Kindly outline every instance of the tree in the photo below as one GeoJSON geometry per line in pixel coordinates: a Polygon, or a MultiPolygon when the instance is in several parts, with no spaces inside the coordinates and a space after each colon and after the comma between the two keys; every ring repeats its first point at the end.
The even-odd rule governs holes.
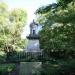
{"type": "Polygon", "coordinates": [[[8,11],[5,9],[7,9],[7,5],[4,3],[0,3],[0,48],[3,49],[3,45],[4,45],[6,41],[5,38],[6,40],[6,36],[8,33],[8,25],[7,27],[8,23],[8,19],[7,19],[9,15],[8,16],[8,11]]]}
{"type": "Polygon", "coordinates": [[[50,5],[45,7],[41,9],[40,7],[36,12],[39,17],[39,15],[44,16],[42,17],[46,19],[41,19],[44,21],[39,20],[42,22],[44,22],[43,24],[44,26],[41,32],[40,33],[40,43],[41,47],[44,51],[48,53],[53,52],[60,55],[61,56],[63,55],[60,53],[64,53],[66,57],[67,56],[72,54],[70,53],[75,53],[75,42],[74,44],[75,40],[75,30],[74,32],[75,28],[75,20],[74,22],[75,16],[75,11],[74,7],[75,9],[75,4],[74,0],[67,0],[69,1],[64,0],[60,0],[56,3],[58,4],[50,4],[50,5]],[[64,9],[64,7],[63,7],[65,2],[67,3],[64,9]],[[61,3],[63,4],[59,5],[61,1],[61,3]],[[47,10],[48,9],[50,10],[47,10]]]}
{"type": "Polygon", "coordinates": [[[11,11],[8,11],[7,5],[4,3],[0,3],[0,50],[3,50],[7,52],[10,50],[16,50],[18,48],[22,49],[24,46],[23,44],[25,44],[25,40],[21,39],[21,35],[23,28],[26,24],[27,14],[25,10],[21,9],[15,9],[11,11]]]}
{"type": "Polygon", "coordinates": [[[24,44],[26,44],[24,43],[25,42],[23,39],[21,39],[21,33],[22,33],[23,29],[24,26],[26,25],[27,14],[25,10],[22,10],[22,9],[15,9],[11,13],[9,18],[10,18],[10,24],[12,24],[11,30],[10,30],[11,38],[13,38],[11,39],[11,42],[13,45],[16,45],[18,47],[18,46],[23,48],[24,46],[22,46],[24,44]],[[19,12],[17,13],[17,12],[19,12]],[[24,41],[24,42],[23,41],[24,41]],[[22,43],[23,43],[23,44],[22,43]],[[22,44],[22,45],[21,44],[22,44]]]}

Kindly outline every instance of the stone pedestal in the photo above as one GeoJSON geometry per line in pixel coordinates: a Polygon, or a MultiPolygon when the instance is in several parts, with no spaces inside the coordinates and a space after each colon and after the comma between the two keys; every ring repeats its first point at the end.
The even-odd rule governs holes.
{"type": "Polygon", "coordinates": [[[40,52],[39,41],[38,39],[34,40],[30,40],[28,41],[27,52],[40,52]]]}
{"type": "Polygon", "coordinates": [[[34,19],[33,21],[30,25],[30,33],[28,37],[27,35],[28,43],[27,47],[26,52],[41,52],[40,49],[39,43],[39,39],[38,30],[39,26],[35,21],[34,23],[34,19]]]}
{"type": "Polygon", "coordinates": [[[40,62],[21,62],[20,65],[20,71],[19,75],[40,75],[40,72],[42,63],[40,62]]]}
{"type": "Polygon", "coordinates": [[[26,38],[28,39],[28,43],[26,52],[40,52],[40,48],[39,41],[39,37],[36,35],[30,35],[26,38]]]}

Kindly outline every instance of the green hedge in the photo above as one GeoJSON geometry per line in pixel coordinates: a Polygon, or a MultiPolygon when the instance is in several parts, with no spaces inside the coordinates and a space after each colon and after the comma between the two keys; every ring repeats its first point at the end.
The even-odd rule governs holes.
{"type": "Polygon", "coordinates": [[[75,59],[71,59],[67,60],[57,60],[51,61],[47,62],[49,61],[43,63],[42,68],[41,75],[73,75],[71,74],[75,75],[75,59]]]}

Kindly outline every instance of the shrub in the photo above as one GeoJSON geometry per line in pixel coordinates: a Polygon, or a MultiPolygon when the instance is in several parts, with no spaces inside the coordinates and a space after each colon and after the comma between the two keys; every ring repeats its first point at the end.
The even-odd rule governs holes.
{"type": "Polygon", "coordinates": [[[41,74],[44,75],[70,75],[74,74],[75,75],[75,59],[71,59],[67,60],[63,61],[65,60],[59,60],[53,61],[56,63],[54,63],[50,61],[48,62],[44,62],[42,66],[42,69],[41,74]]]}
{"type": "Polygon", "coordinates": [[[15,70],[15,66],[16,68],[15,64],[0,64],[0,75],[9,75],[7,74],[15,70]]]}

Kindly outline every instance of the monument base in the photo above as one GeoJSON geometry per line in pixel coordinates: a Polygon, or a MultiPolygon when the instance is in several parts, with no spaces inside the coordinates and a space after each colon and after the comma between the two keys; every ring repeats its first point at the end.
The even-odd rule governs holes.
{"type": "Polygon", "coordinates": [[[32,40],[29,39],[28,42],[28,44],[26,52],[41,52],[40,49],[39,44],[39,40],[38,39],[32,40]]]}
{"type": "Polygon", "coordinates": [[[42,67],[40,66],[42,66],[42,62],[21,62],[20,65],[20,74],[18,75],[40,75],[40,71],[42,67]]]}

